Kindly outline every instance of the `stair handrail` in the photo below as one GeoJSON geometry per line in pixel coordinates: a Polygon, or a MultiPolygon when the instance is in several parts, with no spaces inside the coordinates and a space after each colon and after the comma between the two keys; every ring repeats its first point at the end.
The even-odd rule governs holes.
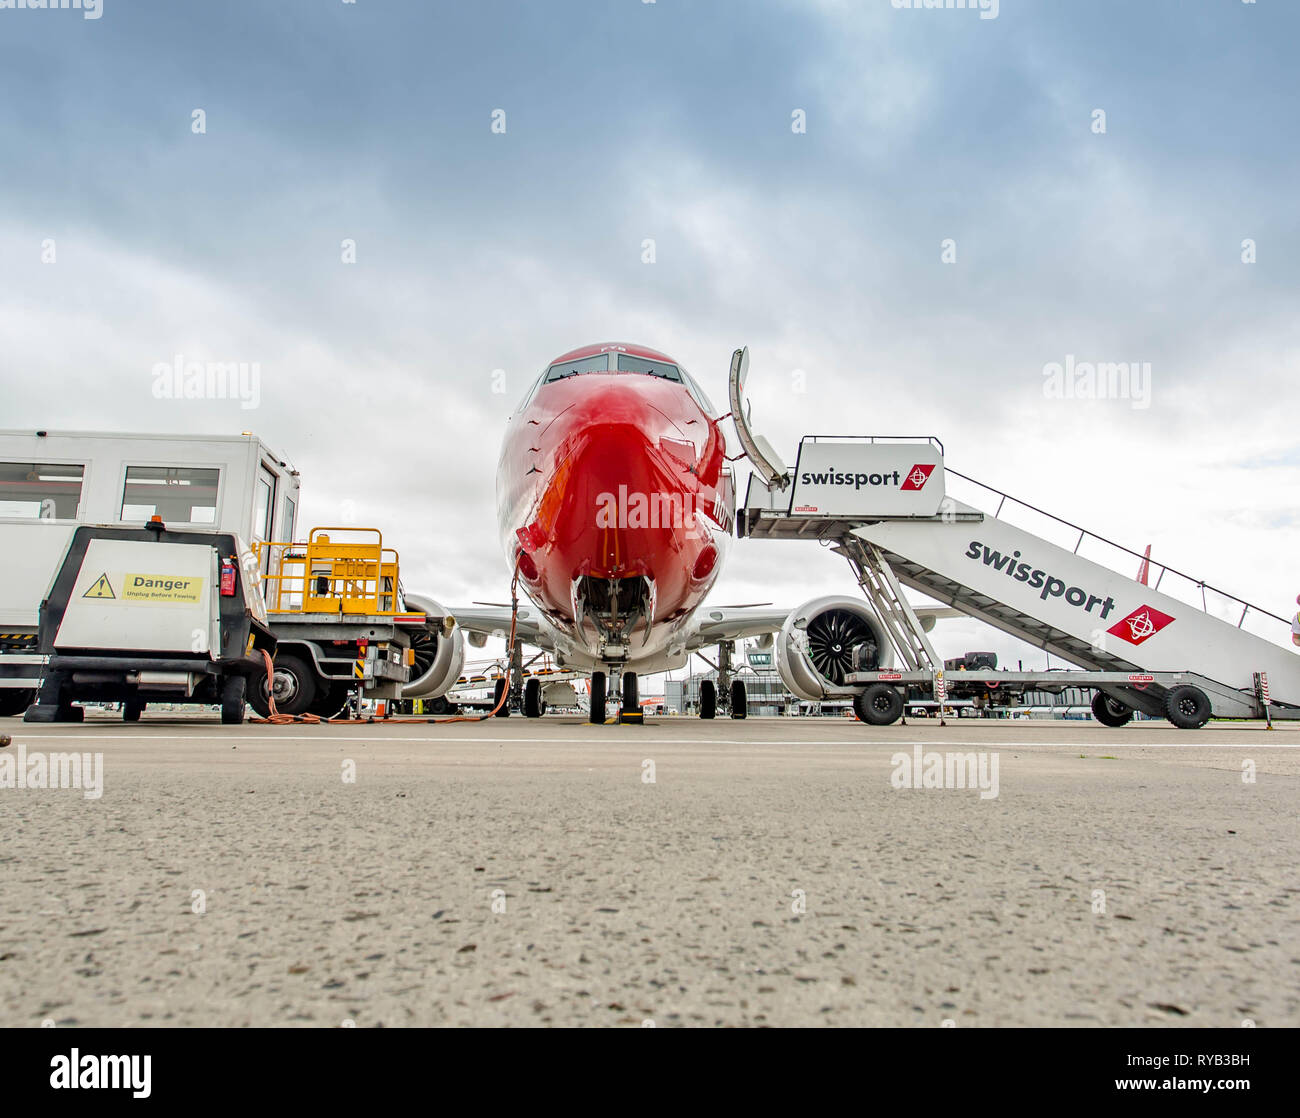
{"type": "MultiPolygon", "coordinates": [[[[1076,555],[1084,539],[1091,538],[1128,554],[1140,561],[1146,556],[1112,540],[973,478],[945,465],[945,473],[962,479],[1001,498],[997,511],[992,514],[996,520],[1000,515],[1003,506],[1008,500],[1081,534],[1073,549],[1076,555]]],[[[1160,574],[1151,588],[1155,590],[1167,572],[1201,589],[1202,611],[1210,614],[1205,598],[1207,590],[1244,608],[1235,626],[1241,629],[1248,613],[1253,613],[1274,619],[1290,627],[1290,620],[1239,597],[1158,561],[1150,557],[1150,566],[1160,568],[1160,574]]]]}

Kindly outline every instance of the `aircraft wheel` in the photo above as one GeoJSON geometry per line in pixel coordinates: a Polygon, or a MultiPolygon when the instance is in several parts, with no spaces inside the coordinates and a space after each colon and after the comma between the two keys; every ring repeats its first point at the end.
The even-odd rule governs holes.
{"type": "Polygon", "coordinates": [[[589,721],[593,724],[603,725],[606,719],[606,685],[607,679],[604,672],[594,672],[591,677],[590,684],[590,700],[589,721]]]}
{"type": "Polygon", "coordinates": [[[502,718],[508,717],[510,712],[508,699],[502,703],[502,697],[505,693],[508,685],[506,678],[496,680],[494,688],[494,706],[500,703],[500,708],[496,710],[495,716],[502,718]]]}
{"type": "Polygon", "coordinates": [[[1104,726],[1115,728],[1121,727],[1131,721],[1134,713],[1133,709],[1122,702],[1100,691],[1096,691],[1090,705],[1095,719],[1104,726]]]}
{"type": "Polygon", "coordinates": [[[1202,727],[1209,720],[1212,708],[1210,700],[1206,694],[1198,688],[1190,685],[1181,685],[1171,689],[1165,697],[1165,712],[1168,719],[1175,726],[1182,729],[1196,729],[1202,727]]]}
{"type": "Polygon", "coordinates": [[[858,718],[865,723],[880,726],[891,725],[900,718],[904,710],[904,699],[896,688],[884,683],[876,683],[868,687],[862,692],[854,696],[853,709],[858,718]]]}
{"type": "Polygon", "coordinates": [[[525,682],[524,697],[524,715],[529,718],[538,718],[544,713],[545,705],[541,696],[541,681],[535,678],[531,678],[525,682]]]}
{"type": "Polygon", "coordinates": [[[620,722],[642,722],[643,714],[639,702],[638,678],[635,672],[625,671],[622,674],[622,708],[620,714],[620,722]]]}
{"type": "Polygon", "coordinates": [[[141,700],[134,698],[125,699],[122,705],[123,722],[139,722],[142,712],[146,704],[141,700]]]}
{"type": "Polygon", "coordinates": [[[741,680],[732,680],[730,688],[730,718],[735,719],[744,719],[747,715],[747,692],[745,683],[741,680]]]}
{"type": "Polygon", "coordinates": [[[700,708],[699,715],[701,719],[712,719],[716,717],[716,684],[710,680],[703,680],[700,686],[700,708]]]}

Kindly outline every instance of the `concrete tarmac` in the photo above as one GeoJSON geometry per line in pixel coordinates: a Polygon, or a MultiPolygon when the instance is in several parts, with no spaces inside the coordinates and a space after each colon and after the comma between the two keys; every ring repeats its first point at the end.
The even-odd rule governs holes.
{"type": "Polygon", "coordinates": [[[591,726],[576,717],[494,719],[480,724],[243,725],[146,715],[139,725],[92,719],[82,725],[32,726],[5,720],[14,743],[0,751],[0,1023],[7,1026],[550,1025],[583,1026],[1136,1026],[1263,1027],[1300,1025],[1300,730],[1225,723],[1185,732],[1155,721],[1112,731],[1089,723],[955,720],[873,728],[846,719],[653,720],[643,726],[591,726]],[[102,789],[14,787],[19,749],[29,775],[57,752],[102,755],[102,789]],[[978,787],[911,787],[917,747],[922,767],[951,784],[968,770],[941,755],[974,753],[978,787]]]}

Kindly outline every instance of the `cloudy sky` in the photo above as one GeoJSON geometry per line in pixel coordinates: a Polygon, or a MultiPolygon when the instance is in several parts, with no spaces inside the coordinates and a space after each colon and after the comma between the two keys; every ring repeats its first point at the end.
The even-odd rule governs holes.
{"type": "MultiPolygon", "coordinates": [[[[751,347],[754,422],[791,461],[802,433],[936,434],[952,467],[1129,545],[1288,616],[1300,587],[1298,225],[1300,82],[1293,62],[1300,12],[1290,0],[1002,0],[992,20],[966,10],[897,10],[889,0],[480,0],[474,3],[314,0],[207,4],[105,0],[98,20],[70,10],[0,10],[0,426],[259,434],[303,471],[303,524],[336,521],[345,500],[403,551],[406,583],[450,603],[503,596],[508,569],[496,541],[493,487],[500,430],[529,381],[555,355],[591,340],[637,340],[676,355],[720,402],[731,349],[751,347]],[[258,362],[260,401],[155,399],[152,368],[181,354],[185,360],[258,362]],[[1083,401],[1049,395],[1043,370],[1066,359],[1150,364],[1149,393],[1083,401]]],[[[744,541],[735,547],[715,600],[791,602],[853,586],[843,562],[808,545],[744,541]]],[[[944,624],[940,652],[989,647],[1042,662],[972,621],[944,624]]]]}

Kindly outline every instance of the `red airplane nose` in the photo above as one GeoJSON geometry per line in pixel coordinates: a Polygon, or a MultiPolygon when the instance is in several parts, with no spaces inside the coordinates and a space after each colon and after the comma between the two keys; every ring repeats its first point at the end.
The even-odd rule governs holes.
{"type": "Polygon", "coordinates": [[[517,533],[520,546],[537,568],[536,586],[549,600],[570,601],[575,579],[650,581],[657,604],[655,613],[661,617],[681,607],[688,594],[712,574],[716,553],[699,515],[698,440],[707,439],[709,431],[682,385],[636,374],[575,376],[550,388],[565,394],[553,420],[536,435],[543,489],[533,519],[517,533]]]}
{"type": "Polygon", "coordinates": [[[561,508],[556,521],[555,544],[559,550],[573,553],[575,573],[614,578],[654,574],[657,559],[666,551],[677,550],[676,536],[693,527],[693,508],[681,482],[680,467],[665,455],[654,428],[639,420],[622,417],[583,425],[573,436],[565,462],[564,492],[559,496],[561,508]]]}
{"type": "Polygon", "coordinates": [[[508,425],[497,474],[497,505],[503,545],[529,599],[539,607],[557,652],[578,664],[622,665],[633,671],[654,670],[681,655],[680,636],[721,570],[734,510],[734,492],[723,432],[701,390],[678,364],[658,352],[623,346],[587,346],[551,362],[530,389],[508,425]]]}

